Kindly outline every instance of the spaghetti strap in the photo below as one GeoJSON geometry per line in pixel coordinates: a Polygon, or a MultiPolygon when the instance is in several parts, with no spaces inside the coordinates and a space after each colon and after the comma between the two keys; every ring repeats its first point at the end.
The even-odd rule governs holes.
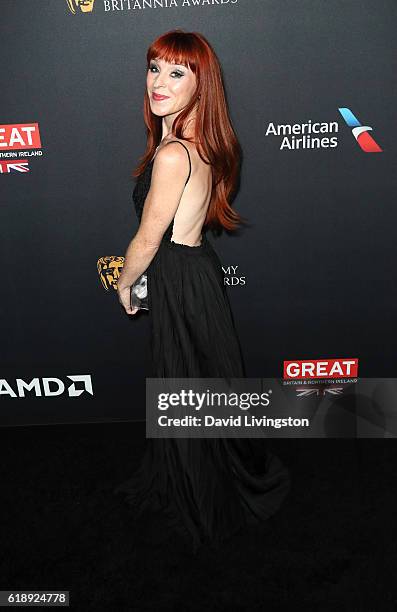
{"type": "Polygon", "coordinates": [[[189,161],[189,174],[187,179],[185,183],[185,187],[189,180],[191,173],[191,161],[189,151],[187,147],[181,142],[176,140],[172,141],[170,141],[166,144],[169,144],[173,142],[176,142],[180,144],[184,147],[187,152],[189,161]]]}

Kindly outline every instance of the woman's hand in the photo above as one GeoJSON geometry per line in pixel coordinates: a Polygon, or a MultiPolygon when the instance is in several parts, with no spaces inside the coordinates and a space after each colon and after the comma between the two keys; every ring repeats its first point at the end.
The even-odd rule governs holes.
{"type": "Polygon", "coordinates": [[[131,287],[127,286],[128,287],[123,287],[118,284],[117,288],[117,292],[120,304],[124,307],[125,310],[128,315],[134,315],[140,309],[136,306],[131,309],[130,303],[131,291],[131,287]]]}

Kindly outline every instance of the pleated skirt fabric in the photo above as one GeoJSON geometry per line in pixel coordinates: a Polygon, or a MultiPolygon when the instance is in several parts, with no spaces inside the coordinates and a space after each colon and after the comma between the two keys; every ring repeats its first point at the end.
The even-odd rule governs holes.
{"type": "MultiPolygon", "coordinates": [[[[266,520],[277,511],[290,489],[290,473],[277,457],[268,450],[265,439],[207,438],[147,438],[143,460],[134,475],[114,491],[126,494],[126,499],[133,507],[137,519],[145,509],[160,513],[169,526],[189,537],[194,550],[206,542],[218,547],[221,542],[246,526],[266,520]]],[[[245,365],[223,277],[222,267],[217,254],[204,234],[202,242],[197,248],[164,240],[148,268],[148,285],[152,367],[151,377],[178,378],[193,377],[201,378],[246,377],[245,365]]]]}
{"type": "Polygon", "coordinates": [[[194,247],[168,241],[163,242],[149,268],[148,278],[149,311],[151,319],[151,348],[154,377],[245,377],[245,372],[241,349],[235,329],[232,313],[224,284],[222,267],[217,254],[204,234],[202,245],[194,247]]]}

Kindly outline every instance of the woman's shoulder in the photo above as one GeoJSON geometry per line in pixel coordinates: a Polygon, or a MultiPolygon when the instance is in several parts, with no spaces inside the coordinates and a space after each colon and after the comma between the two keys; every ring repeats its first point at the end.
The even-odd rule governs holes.
{"type": "Polygon", "coordinates": [[[192,170],[191,154],[179,145],[183,144],[185,146],[185,142],[183,142],[179,139],[164,139],[159,146],[153,159],[153,166],[158,172],[160,169],[166,173],[170,172],[174,172],[179,175],[183,171],[184,173],[186,168],[187,182],[190,177],[192,170]]]}
{"type": "Polygon", "coordinates": [[[194,150],[194,145],[187,141],[173,137],[174,138],[165,138],[158,147],[156,153],[155,157],[161,165],[164,160],[166,165],[169,163],[184,164],[188,164],[191,172],[192,160],[194,157],[194,153],[192,150],[192,146],[194,150]]]}
{"type": "MultiPolygon", "coordinates": [[[[195,145],[189,141],[183,139],[179,139],[175,137],[170,136],[163,139],[160,144],[158,148],[159,152],[162,148],[167,146],[173,143],[179,143],[188,149],[189,153],[194,153],[195,149],[195,145]]],[[[174,148],[177,149],[176,145],[174,148]]]]}

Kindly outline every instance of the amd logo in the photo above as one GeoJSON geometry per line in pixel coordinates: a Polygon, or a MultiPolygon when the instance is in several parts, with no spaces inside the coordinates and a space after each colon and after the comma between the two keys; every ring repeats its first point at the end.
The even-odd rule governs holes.
{"type": "Polygon", "coordinates": [[[61,395],[65,393],[65,387],[68,397],[78,397],[85,391],[93,396],[91,375],[70,375],[66,377],[73,382],[67,388],[62,380],[54,377],[34,378],[28,383],[22,379],[16,378],[14,388],[4,379],[0,379],[0,397],[5,396],[18,398],[26,398],[25,392],[29,392],[33,391],[36,397],[52,397],[61,395]]]}

